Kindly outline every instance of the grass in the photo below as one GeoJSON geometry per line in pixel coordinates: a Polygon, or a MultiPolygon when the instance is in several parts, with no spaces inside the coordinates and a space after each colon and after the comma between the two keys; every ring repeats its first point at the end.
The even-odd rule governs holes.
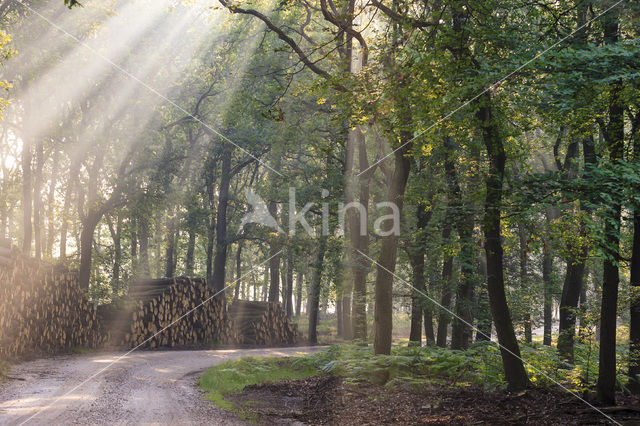
{"type": "Polygon", "coordinates": [[[206,392],[206,397],[221,408],[241,414],[231,401],[225,400],[225,396],[241,393],[244,387],[250,385],[271,382],[275,382],[288,379],[297,379],[304,378],[319,374],[318,370],[310,358],[303,357],[287,358],[263,358],[249,357],[216,365],[205,372],[198,382],[199,386],[206,392]]]}

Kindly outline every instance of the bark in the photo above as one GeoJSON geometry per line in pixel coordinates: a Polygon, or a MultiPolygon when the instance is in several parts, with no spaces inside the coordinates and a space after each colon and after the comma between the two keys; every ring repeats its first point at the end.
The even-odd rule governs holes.
{"type": "Polygon", "coordinates": [[[38,142],[36,145],[36,167],[34,172],[33,193],[33,226],[35,257],[39,260],[42,256],[43,245],[42,232],[42,227],[43,223],[42,216],[42,192],[44,160],[44,146],[42,142],[38,142]]]}
{"type": "Polygon", "coordinates": [[[185,264],[185,270],[187,276],[193,276],[194,272],[194,258],[196,235],[196,231],[193,229],[189,229],[188,234],[188,239],[186,255],[185,264]]]}
{"type": "MultiPolygon", "coordinates": [[[[271,238],[270,247],[270,259],[269,263],[270,279],[268,302],[278,302],[280,298],[280,274],[279,270],[280,266],[280,257],[278,254],[280,250],[280,246],[278,240],[278,235],[271,238]]],[[[268,205],[268,210],[272,217],[277,218],[277,204],[272,200],[268,205]]]]}
{"type": "Polygon", "coordinates": [[[139,217],[137,221],[138,225],[139,251],[139,273],[145,278],[150,277],[151,273],[150,271],[149,252],[149,243],[150,231],[149,226],[150,226],[148,217],[139,217]]]}
{"type": "MultiPolygon", "coordinates": [[[[633,243],[631,256],[630,275],[631,296],[630,307],[630,346],[629,351],[630,355],[629,368],[628,373],[629,377],[628,388],[631,393],[638,395],[640,394],[640,208],[636,205],[634,209],[633,218],[633,243]]],[[[634,159],[636,162],[640,161],[640,113],[637,113],[632,130],[633,137],[634,159]]]]}
{"type": "MultiPolygon", "coordinates": [[[[366,231],[363,236],[358,232],[358,237],[356,241],[358,252],[355,253],[353,274],[354,278],[352,308],[352,331],[354,339],[365,340],[367,337],[367,320],[366,316],[367,304],[367,278],[370,266],[370,262],[367,257],[369,254],[369,236],[366,231]]],[[[368,208],[370,196],[370,182],[371,174],[369,170],[369,166],[364,135],[360,133],[360,137],[358,146],[359,152],[359,169],[362,174],[359,178],[360,190],[360,202],[364,209],[365,216],[368,216],[368,208]]]]}
{"type": "Polygon", "coordinates": [[[51,259],[53,256],[53,248],[55,240],[55,191],[57,183],[59,166],[59,150],[54,148],[52,158],[51,176],[49,180],[49,189],[47,197],[47,214],[48,218],[47,233],[47,238],[45,246],[45,255],[51,259]]]}
{"type": "MultiPolygon", "coordinates": [[[[528,286],[528,241],[525,226],[519,222],[518,227],[520,250],[520,283],[521,287],[526,289],[528,286]]],[[[529,301],[525,299],[521,302],[525,303],[523,322],[525,342],[532,343],[532,334],[531,313],[529,301]]]]}
{"type": "Polygon", "coordinates": [[[475,340],[478,341],[491,341],[492,326],[492,322],[487,285],[487,269],[486,252],[480,251],[478,258],[478,270],[479,274],[482,278],[482,284],[479,290],[476,305],[477,330],[475,340]]]}
{"type": "Polygon", "coordinates": [[[92,262],[93,237],[96,228],[103,215],[102,211],[90,210],[85,216],[82,221],[82,229],[80,239],[80,253],[79,282],[80,287],[85,290],[89,288],[92,262]]]}
{"type": "MultiPolygon", "coordinates": [[[[167,224],[167,242],[165,258],[165,277],[169,278],[174,276],[175,274],[177,256],[176,249],[177,238],[176,231],[176,224],[174,219],[168,217],[167,224]]],[[[172,211],[170,216],[172,216],[176,213],[172,211]]]]}
{"type": "Polygon", "coordinates": [[[471,327],[473,320],[474,266],[473,268],[474,242],[472,237],[474,224],[473,214],[463,205],[462,196],[458,175],[455,165],[453,138],[446,136],[444,142],[446,159],[444,165],[449,194],[451,199],[452,209],[448,209],[454,218],[456,228],[459,236],[460,250],[459,256],[461,272],[460,280],[456,288],[455,317],[453,321],[451,343],[452,349],[465,349],[469,346],[472,334],[471,327]]]}
{"type": "Polygon", "coordinates": [[[557,346],[559,358],[567,362],[573,364],[574,360],[574,344],[576,317],[580,291],[583,284],[585,265],[583,261],[577,261],[577,263],[568,263],[560,304],[560,313],[559,332],[557,346]]]}
{"type": "Polygon", "coordinates": [[[287,258],[286,281],[285,304],[286,302],[286,313],[288,317],[292,317],[293,313],[293,253],[291,249],[288,249],[287,258]]]}
{"type": "Polygon", "coordinates": [[[485,249],[487,261],[487,285],[492,315],[500,345],[505,377],[509,388],[513,390],[520,390],[529,386],[529,381],[522,362],[518,343],[516,338],[506,297],[503,270],[503,251],[501,237],[501,217],[504,173],[506,158],[502,137],[494,120],[490,95],[486,92],[480,99],[481,104],[477,113],[477,117],[480,122],[484,143],[487,150],[489,165],[486,180],[485,214],[482,226],[485,238],[485,249]]]}
{"type": "Polygon", "coordinates": [[[296,288],[296,299],[295,316],[298,317],[301,315],[302,300],[303,280],[303,274],[299,271],[297,275],[296,288]]]}
{"type": "Polygon", "coordinates": [[[242,248],[242,244],[238,242],[238,246],[236,252],[236,275],[235,280],[234,299],[240,299],[240,290],[242,284],[240,280],[242,275],[241,274],[241,264],[242,248]]]}
{"type": "MultiPolygon", "coordinates": [[[[604,230],[607,241],[607,255],[604,260],[603,269],[600,330],[599,372],[596,390],[598,401],[607,404],[615,404],[616,368],[616,328],[619,276],[618,263],[620,252],[620,227],[621,205],[614,201],[610,207],[611,215],[605,222],[604,230]]],[[[611,84],[609,106],[608,110],[609,122],[604,130],[608,148],[610,162],[615,163],[623,159],[624,129],[624,109],[623,86],[621,81],[617,80],[611,84]]],[[[618,42],[619,25],[618,20],[618,10],[614,8],[603,19],[604,36],[607,44],[614,44],[618,42]]]]}
{"type": "Polygon", "coordinates": [[[308,306],[309,322],[308,326],[309,344],[317,344],[317,329],[319,309],[320,291],[324,259],[327,241],[326,242],[327,236],[320,236],[318,244],[318,249],[317,258],[313,270],[310,289],[308,296],[309,301],[308,306]]]}
{"type": "MultiPolygon", "coordinates": [[[[447,343],[448,328],[450,319],[450,314],[441,308],[449,309],[451,303],[452,293],[453,257],[447,249],[446,250],[444,254],[441,281],[441,290],[440,311],[438,317],[438,322],[436,340],[436,345],[440,347],[446,347],[447,343]]],[[[452,225],[449,219],[449,214],[447,214],[444,221],[442,233],[442,237],[443,245],[448,246],[450,237],[452,230],[452,225]]]]}
{"type": "Polygon", "coordinates": [[[216,219],[216,250],[213,265],[213,274],[211,284],[216,292],[222,291],[225,286],[226,267],[228,243],[227,238],[227,214],[231,176],[231,151],[226,149],[222,156],[222,161],[217,212],[216,219]]]}
{"type": "Polygon", "coordinates": [[[628,387],[630,391],[635,394],[640,394],[640,213],[637,208],[634,214],[634,222],[633,245],[631,259],[630,284],[632,289],[632,294],[630,308],[630,345],[629,380],[628,387]]]}
{"type": "MultiPolygon", "coordinates": [[[[395,271],[398,243],[398,235],[393,234],[382,237],[380,254],[377,263],[377,272],[375,284],[375,304],[374,321],[375,327],[374,350],[375,354],[390,354],[392,339],[392,298],[393,276],[395,271]]],[[[411,144],[407,144],[394,152],[395,166],[388,192],[387,200],[396,205],[401,216],[402,212],[403,198],[410,170],[410,163],[407,157],[411,144]]],[[[402,144],[411,139],[411,134],[405,134],[401,139],[402,144]]]]}
{"type": "Polygon", "coordinates": [[[114,290],[118,289],[120,282],[120,277],[122,258],[122,246],[121,242],[122,228],[122,215],[118,212],[116,219],[116,226],[114,227],[111,220],[107,221],[111,237],[113,242],[114,252],[112,274],[111,285],[114,290]]]}
{"type": "MultiPolygon", "coordinates": [[[[413,244],[409,251],[409,257],[413,271],[412,282],[414,289],[411,294],[411,311],[410,334],[409,340],[412,342],[422,343],[422,321],[425,310],[430,302],[422,293],[426,293],[425,270],[425,236],[426,228],[431,218],[432,213],[432,209],[427,211],[427,203],[431,203],[432,194],[429,194],[428,199],[418,203],[416,207],[416,232],[413,244]]],[[[425,166],[424,161],[421,161],[416,171],[417,174],[422,173],[425,166]]]]}
{"type": "Polygon", "coordinates": [[[544,290],[543,319],[543,344],[550,347],[552,343],[552,300],[553,282],[552,278],[553,262],[553,257],[550,246],[550,242],[547,237],[543,242],[543,255],[542,270],[544,290]]]}
{"type": "Polygon", "coordinates": [[[22,170],[22,199],[23,221],[23,233],[24,237],[22,250],[24,254],[29,255],[31,254],[31,243],[33,238],[32,231],[32,174],[31,165],[32,161],[31,140],[30,136],[23,139],[23,143],[21,156],[22,170]]]}

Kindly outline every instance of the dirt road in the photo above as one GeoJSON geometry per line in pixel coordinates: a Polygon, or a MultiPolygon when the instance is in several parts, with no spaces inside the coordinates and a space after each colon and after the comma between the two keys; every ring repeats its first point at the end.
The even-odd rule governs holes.
{"type": "Polygon", "coordinates": [[[11,376],[25,380],[11,380],[0,386],[0,425],[19,425],[38,412],[27,424],[54,425],[83,424],[177,424],[240,425],[244,423],[232,415],[218,409],[204,399],[195,382],[202,372],[212,365],[242,356],[283,356],[294,355],[299,352],[313,352],[319,348],[296,348],[268,349],[195,350],[191,351],[141,351],[133,353],[53,404],[55,400],[116,359],[120,354],[95,354],[63,356],[26,362],[12,367],[11,376]]]}

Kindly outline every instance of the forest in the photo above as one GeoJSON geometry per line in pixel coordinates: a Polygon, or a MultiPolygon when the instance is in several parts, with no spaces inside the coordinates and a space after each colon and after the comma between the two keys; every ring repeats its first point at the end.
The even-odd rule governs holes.
{"type": "MultiPolygon", "coordinates": [[[[142,302],[132,318],[142,337],[126,336],[134,350],[156,338],[150,347],[185,344],[191,339],[252,343],[282,342],[343,347],[352,362],[322,364],[357,376],[381,360],[426,353],[470,374],[480,374],[478,364],[491,362],[495,387],[513,393],[544,387],[559,391],[598,416],[600,408],[637,401],[640,394],[640,3],[628,0],[81,0],[2,0],[0,12],[0,268],[18,258],[66,270],[74,283],[69,302],[82,297],[82,321],[88,328],[123,311],[134,296],[142,302]],[[173,302],[184,298],[188,323],[162,337],[179,320],[146,329],[134,321],[154,313],[165,320],[173,302]],[[278,332],[237,321],[255,313],[278,332]],[[174,285],[157,308],[158,287],[174,285]],[[210,300],[218,311],[196,312],[210,300]]],[[[0,273],[7,308],[0,308],[0,344],[10,345],[4,317],[15,308],[10,287],[19,286],[16,271],[11,279],[0,273]]],[[[617,423],[605,409],[599,421],[617,423]]],[[[54,324],[57,313],[41,314],[54,324]]]]}

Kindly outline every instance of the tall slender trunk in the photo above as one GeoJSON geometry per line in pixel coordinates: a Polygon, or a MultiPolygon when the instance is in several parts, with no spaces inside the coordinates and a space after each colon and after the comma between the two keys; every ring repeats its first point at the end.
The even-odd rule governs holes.
{"type": "MultiPolygon", "coordinates": [[[[520,251],[520,284],[522,288],[528,288],[529,284],[528,279],[528,240],[526,232],[526,229],[522,223],[518,223],[518,228],[520,251]]],[[[528,344],[532,342],[532,322],[530,305],[528,300],[524,301],[525,306],[523,314],[523,323],[525,340],[528,344]]]]}
{"type": "Polygon", "coordinates": [[[52,156],[52,160],[51,175],[49,181],[49,189],[47,197],[47,216],[48,220],[47,225],[47,237],[45,247],[45,255],[49,258],[53,258],[53,248],[55,240],[55,203],[56,199],[55,195],[55,191],[58,180],[59,160],[59,149],[54,148],[52,156]]]}
{"type": "Polygon", "coordinates": [[[317,258],[313,268],[310,290],[308,297],[309,301],[308,306],[309,321],[308,326],[309,344],[317,344],[317,331],[319,307],[322,273],[327,241],[327,237],[323,235],[319,237],[317,258]]]}
{"type": "Polygon", "coordinates": [[[550,347],[552,343],[552,303],[553,281],[552,277],[553,263],[553,257],[550,246],[550,241],[545,237],[542,248],[543,252],[542,271],[544,289],[543,318],[543,344],[550,347]]]}
{"type": "Polygon", "coordinates": [[[91,274],[93,241],[95,230],[102,216],[101,212],[94,210],[89,210],[82,221],[82,227],[80,239],[80,253],[79,282],[80,288],[87,290],[89,287],[91,274]]]}
{"type": "Polygon", "coordinates": [[[288,317],[292,317],[293,313],[293,253],[290,247],[287,251],[287,258],[286,281],[286,290],[285,294],[286,312],[288,317]]]}
{"type": "MultiPolygon", "coordinates": [[[[440,307],[449,309],[451,303],[452,293],[453,257],[453,256],[447,249],[444,254],[441,281],[441,294],[440,307]]],[[[436,345],[440,347],[446,347],[450,315],[444,309],[440,309],[438,316],[438,320],[436,340],[436,345]]],[[[445,247],[450,243],[449,239],[452,231],[452,225],[448,214],[445,218],[442,230],[442,240],[445,247]]]]}
{"type": "MultiPolygon", "coordinates": [[[[616,368],[616,340],[619,275],[618,264],[620,253],[620,228],[621,206],[617,201],[608,206],[611,214],[605,221],[604,231],[609,253],[605,258],[603,265],[602,294],[600,329],[599,373],[596,391],[598,399],[604,403],[615,404],[616,368]]],[[[624,110],[623,83],[619,79],[611,84],[609,105],[608,109],[609,121],[605,129],[610,161],[614,164],[623,159],[624,137],[624,110]]],[[[618,10],[614,8],[602,20],[604,31],[604,37],[607,44],[616,44],[619,40],[619,33],[618,10]]]]}
{"type": "Polygon", "coordinates": [[[225,286],[226,267],[228,243],[227,238],[227,212],[229,197],[229,192],[231,177],[231,150],[225,150],[222,155],[222,162],[216,222],[216,250],[213,265],[213,274],[211,284],[216,292],[222,291],[225,286]]]}
{"type": "Polygon", "coordinates": [[[302,272],[298,272],[297,276],[296,287],[296,299],[295,316],[298,317],[301,315],[302,302],[303,280],[303,276],[302,272]]]}
{"type": "Polygon", "coordinates": [[[241,280],[242,274],[241,268],[242,268],[241,264],[242,260],[242,244],[243,243],[239,242],[236,252],[236,275],[235,280],[234,299],[240,299],[240,292],[242,284],[241,280]]]}
{"type": "MultiPolygon", "coordinates": [[[[377,263],[377,271],[375,285],[375,300],[374,323],[375,327],[374,350],[375,354],[390,354],[392,339],[392,312],[393,298],[392,289],[397,257],[398,237],[394,231],[382,238],[380,254],[377,263]]],[[[410,162],[407,157],[410,150],[411,144],[407,144],[394,152],[395,166],[388,192],[387,200],[396,205],[400,217],[395,219],[400,220],[403,204],[403,199],[410,170],[410,162]]],[[[401,139],[401,144],[411,139],[411,134],[405,134],[401,139]]],[[[387,215],[393,212],[388,210],[387,215]]]]}
{"type": "MultiPolygon", "coordinates": [[[[165,259],[165,277],[172,277],[175,275],[176,259],[176,245],[177,241],[176,232],[176,224],[173,218],[169,218],[168,217],[166,224],[167,241],[165,259]]],[[[176,213],[173,211],[171,211],[170,216],[172,217],[176,213]]]]}
{"type": "Polygon", "coordinates": [[[451,343],[452,349],[466,349],[469,345],[471,338],[471,326],[473,319],[474,270],[473,266],[474,248],[473,234],[474,220],[470,209],[463,204],[462,195],[458,174],[456,168],[454,155],[456,148],[452,137],[446,136],[444,140],[445,154],[445,162],[444,166],[451,206],[447,214],[453,216],[455,225],[459,236],[460,252],[459,258],[461,274],[456,290],[455,312],[456,316],[453,320],[451,343]]]}
{"type": "MultiPolygon", "coordinates": [[[[279,236],[276,235],[272,237],[270,244],[270,258],[269,262],[270,280],[268,302],[279,302],[280,298],[280,258],[279,254],[280,250],[280,245],[278,240],[279,236]]],[[[268,203],[268,210],[272,217],[277,218],[277,205],[274,200],[268,203]]]]}
{"type": "Polygon", "coordinates": [[[113,243],[114,251],[111,286],[114,290],[118,289],[120,282],[120,277],[122,258],[122,246],[121,242],[122,228],[122,214],[117,213],[115,228],[110,220],[108,220],[108,225],[113,243]]]}
{"type": "MultiPolygon", "coordinates": [[[[411,295],[411,312],[410,333],[409,340],[412,342],[422,343],[422,322],[424,309],[430,301],[426,299],[422,293],[426,293],[425,271],[425,236],[426,228],[431,218],[432,213],[432,209],[427,210],[427,204],[432,202],[430,193],[426,200],[421,200],[416,207],[416,226],[415,237],[411,248],[409,256],[413,272],[412,283],[414,289],[411,295]]],[[[415,173],[422,173],[425,167],[425,163],[422,159],[415,173]]]]}
{"type": "MultiPolygon", "coordinates": [[[[636,207],[634,214],[634,222],[633,245],[631,259],[630,284],[632,289],[632,295],[630,309],[630,357],[628,374],[629,378],[628,389],[635,394],[640,394],[640,213],[636,207]]],[[[636,158],[640,153],[640,143],[636,143],[636,158]]]]}
{"type": "Polygon", "coordinates": [[[44,160],[44,144],[40,140],[36,145],[36,166],[34,174],[33,191],[33,219],[34,239],[35,243],[34,247],[35,251],[35,256],[38,260],[41,258],[43,249],[42,228],[43,223],[42,218],[42,192],[44,160]]]}
{"type": "Polygon", "coordinates": [[[23,245],[22,250],[24,254],[29,255],[31,254],[31,249],[33,236],[32,231],[32,172],[31,165],[32,161],[31,140],[30,136],[23,139],[23,143],[21,156],[22,168],[22,199],[23,221],[23,245]]]}
{"type": "Polygon", "coordinates": [[[490,341],[492,332],[492,320],[487,285],[487,269],[486,252],[480,251],[478,258],[478,270],[479,274],[482,279],[482,283],[479,289],[475,308],[477,321],[477,330],[475,340],[477,341],[490,341]]]}
{"type": "Polygon", "coordinates": [[[506,380],[509,388],[513,390],[520,390],[526,388],[530,384],[521,359],[520,351],[514,330],[506,297],[504,280],[503,261],[503,251],[501,237],[501,217],[504,175],[506,158],[503,141],[493,115],[490,95],[486,93],[480,99],[480,106],[476,116],[480,122],[484,142],[490,163],[486,178],[485,214],[482,227],[484,232],[487,263],[487,284],[492,315],[499,341],[506,380]]]}
{"type": "Polygon", "coordinates": [[[139,273],[145,278],[151,277],[149,257],[149,237],[150,239],[149,218],[146,216],[142,216],[137,219],[138,229],[137,233],[139,240],[139,273]]]}
{"type": "Polygon", "coordinates": [[[186,276],[193,276],[194,272],[194,258],[196,237],[196,233],[195,229],[188,229],[188,238],[185,265],[186,276]]]}
{"type": "MultiPolygon", "coordinates": [[[[640,394],[640,208],[636,206],[633,213],[633,243],[631,256],[630,275],[631,296],[630,309],[630,317],[629,368],[628,373],[629,377],[628,388],[630,392],[637,395],[640,394]]],[[[636,162],[640,162],[640,113],[636,112],[634,123],[632,130],[633,144],[633,155],[636,162]]]]}

